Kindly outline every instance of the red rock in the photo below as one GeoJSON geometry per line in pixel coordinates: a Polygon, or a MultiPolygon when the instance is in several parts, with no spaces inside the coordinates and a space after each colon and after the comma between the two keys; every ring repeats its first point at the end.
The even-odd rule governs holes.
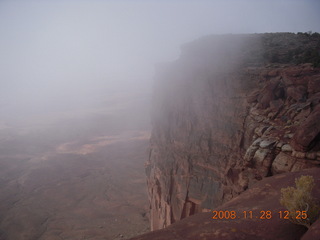
{"type": "Polygon", "coordinates": [[[253,103],[257,101],[258,100],[259,94],[260,93],[258,90],[250,94],[247,98],[247,102],[249,103],[253,103]]]}
{"type": "Polygon", "coordinates": [[[259,95],[258,100],[259,103],[261,108],[264,109],[268,108],[270,106],[270,102],[274,99],[274,95],[272,91],[264,91],[260,94],[262,95],[259,95]]]}
{"type": "Polygon", "coordinates": [[[277,70],[272,70],[268,72],[267,75],[269,77],[275,77],[279,75],[279,71],[277,70]]]}
{"type": "Polygon", "coordinates": [[[312,112],[304,122],[299,127],[295,133],[291,142],[291,144],[296,151],[306,151],[310,150],[316,146],[319,145],[320,124],[319,120],[320,118],[320,105],[318,105],[312,112]]]}
{"type": "Polygon", "coordinates": [[[257,58],[246,62],[241,51],[234,52],[234,46],[245,46],[245,52],[251,52],[251,46],[260,46],[260,37],[255,35],[257,41],[227,41],[223,38],[216,40],[212,37],[190,43],[184,48],[188,53],[182,53],[182,57],[160,72],[156,80],[153,113],[153,131],[151,139],[150,155],[146,170],[151,213],[151,226],[153,230],[166,227],[187,217],[210,208],[216,208],[226,201],[236,196],[258,179],[282,172],[297,171],[320,163],[302,158],[299,162],[295,156],[285,159],[278,158],[272,170],[272,164],[280,153],[281,149],[275,145],[264,151],[252,144],[259,136],[262,141],[270,139],[288,144],[292,138],[298,148],[310,148],[317,139],[316,116],[311,116],[319,102],[314,95],[306,91],[310,81],[320,73],[320,69],[313,69],[305,65],[275,64],[256,66],[257,58]],[[255,131],[261,128],[271,129],[264,131],[255,131]],[[304,133],[311,135],[304,140],[304,133]]]}
{"type": "Polygon", "coordinates": [[[312,104],[312,106],[317,106],[320,102],[320,92],[319,92],[315,94],[311,96],[310,97],[310,101],[312,104]]]}
{"type": "Polygon", "coordinates": [[[262,109],[265,109],[270,106],[270,103],[271,101],[276,99],[277,98],[275,94],[277,91],[275,90],[277,90],[280,83],[278,79],[272,79],[264,88],[260,93],[258,97],[258,102],[259,102],[262,109]]]}
{"type": "Polygon", "coordinates": [[[282,106],[283,108],[284,103],[282,99],[276,99],[278,100],[274,100],[270,101],[270,109],[274,112],[276,113],[277,112],[281,109],[282,106]]]}
{"type": "MultiPolygon", "coordinates": [[[[236,219],[227,219],[224,217],[221,219],[212,219],[214,213],[200,213],[184,219],[164,229],[148,233],[131,239],[132,240],[165,240],[169,239],[204,240],[232,240],[237,239],[254,240],[258,239],[271,240],[277,239],[278,240],[299,239],[305,234],[303,240],[318,239],[313,237],[319,230],[319,222],[314,223],[308,232],[304,226],[294,224],[287,220],[280,217],[279,211],[285,211],[284,207],[280,205],[280,189],[290,186],[294,186],[294,180],[302,175],[310,175],[314,177],[316,186],[320,186],[320,180],[318,177],[320,174],[320,168],[315,168],[311,169],[306,169],[300,172],[282,174],[266,178],[254,185],[252,187],[230,201],[212,210],[221,211],[221,216],[225,216],[232,211],[236,212],[236,219]],[[270,219],[259,219],[268,211],[272,212],[270,219]],[[249,212],[252,211],[252,219],[249,212]],[[244,218],[245,214],[247,218],[244,218]]],[[[320,188],[315,188],[312,195],[320,200],[320,188]]]]}
{"type": "Polygon", "coordinates": [[[317,77],[310,79],[308,83],[308,92],[311,93],[316,93],[320,92],[320,76],[317,76],[317,77]]]}
{"type": "Polygon", "coordinates": [[[302,85],[307,87],[310,73],[311,74],[314,74],[314,71],[307,68],[303,68],[303,65],[300,65],[296,66],[290,66],[284,69],[281,73],[282,79],[286,86],[297,85],[302,85]]]}
{"type": "Polygon", "coordinates": [[[309,229],[303,236],[301,239],[302,240],[315,240],[320,239],[320,219],[318,219],[309,229]]]}
{"type": "Polygon", "coordinates": [[[290,67],[292,68],[288,68],[283,71],[286,76],[291,77],[299,77],[302,71],[302,69],[297,67],[290,67]]]}
{"type": "Polygon", "coordinates": [[[299,85],[297,86],[291,86],[287,88],[287,97],[296,101],[297,102],[303,100],[307,99],[306,98],[307,91],[306,87],[302,86],[303,85],[299,85]]]}

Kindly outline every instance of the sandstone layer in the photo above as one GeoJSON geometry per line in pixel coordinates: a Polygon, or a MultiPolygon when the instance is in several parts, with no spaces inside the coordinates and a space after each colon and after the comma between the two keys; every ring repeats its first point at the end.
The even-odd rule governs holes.
{"type": "MultiPolygon", "coordinates": [[[[235,240],[233,239],[254,240],[258,239],[267,240],[285,240],[292,239],[312,240],[319,239],[319,221],[313,224],[309,230],[303,226],[294,224],[288,220],[284,219],[283,213],[285,209],[279,204],[280,193],[280,189],[285,187],[294,185],[294,180],[302,175],[310,175],[314,177],[316,185],[320,186],[320,180],[319,176],[320,172],[319,168],[306,169],[299,172],[289,173],[285,173],[270,177],[258,182],[241,194],[230,201],[215,209],[215,210],[225,212],[236,211],[236,219],[229,218],[213,219],[214,213],[200,213],[184,219],[164,229],[154,231],[131,239],[132,240],[162,240],[166,239],[179,240],[212,240],[216,239],[223,240],[235,240]],[[265,214],[268,210],[269,217],[265,214]]],[[[317,199],[320,199],[320,189],[315,187],[313,194],[317,199]]]]}
{"type": "Polygon", "coordinates": [[[151,215],[151,230],[160,229],[196,213],[209,211],[232,199],[257,182],[267,177],[282,173],[299,171],[306,168],[318,167],[320,163],[320,127],[319,123],[320,111],[320,70],[317,63],[319,57],[320,37],[316,34],[300,34],[281,33],[277,34],[266,34],[211,36],[200,39],[183,46],[180,58],[174,62],[159,66],[155,86],[153,117],[153,128],[148,161],[146,163],[146,169],[151,215]]]}

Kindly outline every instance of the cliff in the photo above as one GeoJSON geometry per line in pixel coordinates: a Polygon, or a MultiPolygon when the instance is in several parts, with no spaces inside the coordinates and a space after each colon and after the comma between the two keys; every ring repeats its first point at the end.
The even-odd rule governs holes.
{"type": "Polygon", "coordinates": [[[158,66],[155,88],[152,121],[153,128],[150,143],[149,159],[146,163],[147,180],[151,214],[151,230],[162,229],[182,219],[197,213],[208,212],[227,202],[265,178],[284,173],[300,171],[305,168],[318,167],[320,163],[320,38],[319,34],[270,33],[266,34],[208,36],[184,45],[181,50],[181,57],[174,62],[158,66]]]}

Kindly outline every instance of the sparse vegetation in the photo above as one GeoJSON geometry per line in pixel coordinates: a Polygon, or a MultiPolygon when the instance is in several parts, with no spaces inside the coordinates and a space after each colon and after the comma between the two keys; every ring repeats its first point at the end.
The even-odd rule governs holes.
{"type": "Polygon", "coordinates": [[[282,188],[281,191],[281,195],[280,204],[286,207],[289,212],[289,218],[293,223],[305,226],[308,228],[310,227],[312,223],[316,221],[319,215],[320,207],[316,204],[316,200],[312,197],[312,190],[314,186],[314,180],[312,176],[302,176],[298,179],[295,179],[296,188],[292,187],[282,188]],[[303,216],[298,216],[298,213],[304,213],[305,217],[303,216]]]}
{"type": "Polygon", "coordinates": [[[299,63],[309,62],[314,64],[312,65],[315,67],[320,67],[320,56],[319,52],[320,50],[314,49],[307,49],[302,56],[298,59],[299,63]]]}
{"type": "Polygon", "coordinates": [[[304,33],[300,32],[296,34],[292,33],[286,33],[264,34],[263,39],[264,52],[262,54],[265,63],[280,63],[284,64],[288,63],[295,64],[312,63],[314,67],[320,67],[320,34],[316,32],[313,33],[310,31],[304,33]]]}

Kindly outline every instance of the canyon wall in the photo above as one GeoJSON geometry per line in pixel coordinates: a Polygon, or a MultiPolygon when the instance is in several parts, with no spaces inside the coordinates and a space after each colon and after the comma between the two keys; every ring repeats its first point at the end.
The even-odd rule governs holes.
{"type": "Polygon", "coordinates": [[[281,173],[295,171],[320,165],[320,70],[318,66],[320,62],[320,38],[318,34],[306,34],[278,33],[269,34],[208,36],[182,46],[180,58],[176,61],[158,66],[155,83],[152,116],[152,133],[148,160],[146,164],[147,181],[151,213],[151,230],[165,228],[173,223],[196,213],[209,211],[243,192],[254,183],[266,177],[281,173]]]}

